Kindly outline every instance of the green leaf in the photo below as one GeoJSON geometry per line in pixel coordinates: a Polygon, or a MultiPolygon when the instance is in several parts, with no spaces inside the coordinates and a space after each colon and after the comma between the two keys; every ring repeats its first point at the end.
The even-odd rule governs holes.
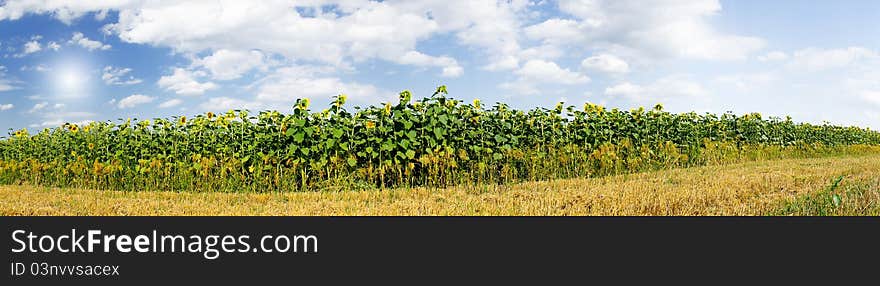
{"type": "Polygon", "coordinates": [[[325,143],[326,148],[328,149],[332,149],[336,141],[335,139],[327,139],[327,141],[325,143]]]}
{"type": "Polygon", "coordinates": [[[504,138],[498,134],[497,133],[494,137],[495,141],[499,143],[503,143],[504,142],[504,138]]]}
{"type": "Polygon", "coordinates": [[[352,158],[348,158],[347,161],[348,165],[352,167],[354,167],[356,165],[357,161],[356,159],[352,158]]]}
{"type": "Polygon", "coordinates": [[[414,152],[416,151],[411,150],[407,150],[405,154],[408,159],[413,159],[416,153],[414,152]]]}
{"type": "Polygon", "coordinates": [[[302,143],[304,139],[305,134],[302,132],[297,132],[293,137],[295,142],[298,143],[302,143]]]}
{"type": "Polygon", "coordinates": [[[386,151],[390,151],[394,149],[395,144],[389,141],[385,141],[381,146],[381,150],[386,151]]]}
{"type": "Polygon", "coordinates": [[[343,136],[343,131],[340,129],[334,129],[331,131],[334,138],[341,138],[342,134],[343,136]]]}
{"type": "Polygon", "coordinates": [[[437,127],[433,129],[433,132],[435,136],[438,140],[443,138],[444,132],[445,131],[443,128],[437,127]]]}

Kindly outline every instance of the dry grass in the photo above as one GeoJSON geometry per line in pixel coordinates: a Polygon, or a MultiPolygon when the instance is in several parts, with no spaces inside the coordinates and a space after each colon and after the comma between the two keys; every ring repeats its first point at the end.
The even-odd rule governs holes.
{"type": "Polygon", "coordinates": [[[508,186],[457,187],[444,189],[406,189],[387,191],[280,193],[217,193],[131,192],[58,189],[24,186],[0,186],[0,214],[7,215],[759,215],[776,213],[785,203],[827,188],[832,179],[845,175],[842,186],[875,180],[880,176],[880,154],[873,155],[766,161],[731,165],[680,169],[602,178],[561,180],[549,182],[532,182],[508,186]]]}

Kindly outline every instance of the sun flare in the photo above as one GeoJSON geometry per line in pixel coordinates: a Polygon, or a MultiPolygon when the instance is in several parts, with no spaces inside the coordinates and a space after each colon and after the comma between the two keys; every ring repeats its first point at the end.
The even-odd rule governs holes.
{"type": "Polygon", "coordinates": [[[77,98],[84,97],[88,88],[90,74],[87,66],[81,62],[71,60],[60,65],[54,77],[54,83],[57,95],[62,98],[77,98]]]}

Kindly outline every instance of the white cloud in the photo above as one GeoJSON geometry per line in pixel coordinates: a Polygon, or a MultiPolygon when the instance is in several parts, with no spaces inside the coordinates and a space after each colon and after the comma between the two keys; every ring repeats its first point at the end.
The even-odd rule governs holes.
{"type": "Polygon", "coordinates": [[[29,113],[33,113],[42,110],[48,106],[50,104],[47,102],[42,102],[34,105],[29,111],[29,113]]]}
{"type": "Polygon", "coordinates": [[[604,90],[605,95],[623,97],[633,102],[641,104],[653,104],[659,102],[664,102],[674,98],[679,98],[683,97],[692,98],[701,98],[708,95],[708,91],[699,83],[692,80],[685,76],[674,75],[659,79],[646,85],[642,85],[626,82],[608,87],[604,90]]]}
{"type": "Polygon", "coordinates": [[[68,42],[70,44],[75,44],[81,47],[85,48],[90,51],[97,50],[108,50],[112,48],[111,45],[104,44],[99,41],[91,40],[84,36],[84,34],[80,32],[75,32],[72,37],[68,42]]]}
{"type": "Polygon", "coordinates": [[[880,91],[865,91],[860,94],[860,95],[863,99],[867,101],[877,105],[880,106],[880,91]]]}
{"type": "Polygon", "coordinates": [[[741,91],[751,91],[760,88],[766,87],[771,83],[776,82],[780,77],[779,75],[773,72],[759,72],[755,73],[745,73],[725,75],[719,76],[714,79],[714,82],[733,87],[741,91]]]}
{"type": "MultiPolygon", "coordinates": [[[[95,121],[89,119],[74,121],[66,120],[58,118],[53,119],[49,119],[36,124],[31,124],[30,127],[35,128],[49,128],[60,127],[66,123],[76,124],[80,126],[87,125],[95,121]]],[[[83,116],[91,113],[76,114],[75,112],[74,115],[78,115],[83,116]]],[[[92,114],[88,116],[95,116],[92,114]]]]}
{"type": "Polygon", "coordinates": [[[463,68],[459,66],[456,60],[450,57],[434,57],[426,55],[416,51],[409,51],[403,55],[400,59],[397,60],[398,63],[420,66],[436,66],[442,68],[442,76],[447,77],[459,77],[463,72],[463,68]]]}
{"type": "Polygon", "coordinates": [[[588,77],[573,71],[559,67],[556,63],[542,60],[530,60],[514,73],[520,76],[521,79],[533,82],[540,83],[575,84],[586,83],[590,81],[588,77]]]}
{"type": "Polygon", "coordinates": [[[6,0],[4,6],[0,7],[0,20],[16,20],[29,13],[40,14],[50,14],[66,24],[71,24],[73,20],[82,16],[87,13],[102,9],[117,8],[123,7],[139,0],[115,0],[99,1],[65,0],[45,1],[23,0],[6,0]]]}
{"type": "Polygon", "coordinates": [[[53,41],[51,41],[47,44],[47,48],[53,50],[53,51],[57,51],[61,49],[61,46],[57,43],[53,41]]]}
{"type": "Polygon", "coordinates": [[[183,101],[179,99],[173,99],[162,102],[158,107],[161,108],[169,108],[177,106],[183,103],[183,101]]]}
{"type": "Polygon", "coordinates": [[[552,84],[571,85],[588,83],[590,78],[577,72],[562,68],[553,62],[541,60],[529,60],[520,68],[513,72],[518,76],[515,81],[502,83],[498,87],[503,89],[512,91],[519,94],[528,95],[539,94],[538,84],[552,84]]]}
{"type": "Polygon", "coordinates": [[[101,9],[103,10],[100,10],[94,14],[94,19],[98,21],[104,21],[109,12],[109,10],[105,9],[101,9]]]}
{"type": "Polygon", "coordinates": [[[739,59],[763,46],[763,39],[722,33],[713,27],[708,19],[722,11],[718,0],[661,0],[649,2],[632,0],[563,0],[558,3],[559,10],[574,17],[570,19],[553,18],[529,27],[523,25],[540,17],[543,11],[529,9],[547,3],[523,0],[497,1],[446,0],[334,1],[315,0],[299,2],[279,0],[259,1],[208,0],[204,1],[58,1],[40,2],[9,0],[0,13],[0,19],[16,19],[27,13],[49,14],[67,23],[92,11],[99,20],[109,11],[118,11],[118,22],[108,24],[102,29],[108,35],[116,35],[123,41],[171,48],[177,52],[192,55],[207,52],[212,55],[204,59],[215,80],[235,79],[248,71],[249,67],[258,67],[252,51],[258,51],[266,57],[279,55],[298,64],[325,64],[342,67],[372,59],[379,59],[399,64],[439,68],[441,76],[454,77],[462,75],[465,69],[452,57],[445,55],[430,55],[418,50],[418,43],[437,35],[450,35],[459,45],[483,52],[486,63],[482,69],[493,71],[513,70],[532,59],[551,60],[573,48],[575,52],[625,50],[651,56],[678,56],[709,59],[739,59]],[[242,66],[229,66],[224,60],[224,51],[250,53],[242,66]],[[537,47],[523,47],[523,39],[541,40],[537,47]],[[182,21],[187,23],[186,29],[179,28],[182,21]]]}
{"type": "Polygon", "coordinates": [[[526,28],[526,34],[531,38],[555,44],[569,44],[586,45],[598,49],[617,49],[632,50],[641,55],[649,57],[678,57],[715,60],[733,60],[744,59],[749,54],[762,48],[766,42],[760,38],[728,34],[716,30],[707,19],[718,14],[722,8],[718,0],[694,0],[690,1],[670,0],[643,1],[639,0],[559,0],[559,10],[575,17],[575,20],[554,18],[526,28]]]}
{"type": "Polygon", "coordinates": [[[4,111],[9,110],[15,107],[14,106],[13,104],[0,104],[0,111],[4,111]]]}
{"type": "Polygon", "coordinates": [[[425,55],[436,59],[429,60],[403,61],[406,55],[412,52],[426,53],[417,50],[417,43],[437,34],[451,34],[459,44],[484,50],[490,64],[505,59],[519,51],[520,20],[533,12],[526,9],[533,4],[525,0],[497,1],[445,0],[408,1],[404,0],[378,1],[349,0],[326,1],[289,1],[281,0],[259,1],[206,0],[200,1],[57,1],[41,2],[22,0],[9,0],[0,12],[0,19],[17,19],[28,13],[49,14],[67,23],[92,11],[98,19],[111,10],[118,12],[118,22],[104,26],[105,33],[118,35],[121,41],[167,47],[182,53],[193,54],[223,50],[238,51],[258,50],[267,55],[281,55],[287,59],[302,61],[312,64],[328,64],[340,67],[370,59],[380,59],[400,64],[426,64],[441,69],[441,75],[451,77],[461,75],[464,68],[447,60],[450,56],[438,55],[425,55]],[[179,27],[182,22],[188,23],[186,29],[179,27]]]}
{"type": "Polygon", "coordinates": [[[38,64],[34,66],[31,66],[25,65],[20,68],[21,71],[31,71],[42,72],[46,72],[51,70],[50,68],[42,64],[38,64]]]}
{"type": "Polygon", "coordinates": [[[556,59],[564,55],[564,51],[559,47],[554,45],[547,44],[543,44],[538,46],[527,48],[520,50],[516,55],[520,61],[527,62],[530,60],[542,60],[547,61],[556,59]]]}
{"type": "Polygon", "coordinates": [[[511,70],[516,69],[519,65],[519,60],[517,57],[510,55],[497,59],[482,68],[489,71],[496,71],[511,70]]]}
{"type": "Polygon", "coordinates": [[[462,67],[457,65],[453,65],[455,66],[451,66],[443,67],[441,76],[445,77],[457,77],[463,74],[464,71],[462,67]]]}
{"type": "Polygon", "coordinates": [[[611,96],[635,96],[642,95],[646,89],[641,86],[627,82],[626,82],[609,87],[605,88],[605,94],[611,96]]]}
{"type": "Polygon", "coordinates": [[[507,1],[438,0],[414,1],[399,0],[401,1],[391,1],[389,4],[416,15],[423,15],[430,14],[433,22],[437,24],[436,33],[452,32],[459,43],[465,46],[477,48],[485,53],[490,63],[483,69],[515,69],[518,65],[511,66],[510,56],[514,56],[522,49],[519,42],[521,21],[528,6],[528,1],[519,0],[507,1]]]}
{"type": "Polygon", "coordinates": [[[793,69],[800,70],[813,71],[813,72],[845,67],[862,63],[868,60],[875,60],[880,58],[880,54],[873,50],[862,47],[851,47],[839,49],[827,49],[809,48],[797,51],[793,55],[789,65],[793,69]]]}
{"type": "Polygon", "coordinates": [[[17,89],[19,88],[14,85],[17,81],[11,79],[7,79],[6,76],[6,70],[5,66],[0,65],[0,92],[3,92],[17,89]]]}
{"type": "Polygon", "coordinates": [[[26,54],[30,54],[41,51],[42,49],[41,44],[37,41],[30,41],[26,43],[25,42],[23,49],[23,53],[26,54]]]}
{"type": "Polygon", "coordinates": [[[71,123],[80,124],[92,122],[92,120],[88,119],[98,115],[94,113],[85,111],[65,111],[65,104],[56,104],[49,108],[49,102],[45,102],[37,104],[42,107],[36,109],[32,108],[30,113],[34,113],[37,111],[43,111],[36,115],[38,122],[29,126],[32,127],[38,128],[46,127],[58,127],[65,123],[71,123]]]}
{"type": "Polygon", "coordinates": [[[133,94],[118,101],[117,107],[121,109],[132,108],[144,104],[149,103],[155,100],[155,97],[152,97],[140,94],[133,94]]]}
{"type": "MultiPolygon", "coordinates": [[[[268,53],[282,55],[286,58],[342,66],[348,61],[360,61],[376,58],[398,63],[407,53],[415,50],[417,41],[426,38],[438,29],[437,23],[427,18],[424,11],[408,11],[393,3],[366,1],[344,1],[337,4],[336,11],[314,10],[314,15],[301,15],[294,7],[310,7],[333,3],[321,1],[297,5],[288,1],[190,1],[186,2],[148,2],[133,8],[120,10],[119,21],[108,28],[126,42],[170,47],[179,52],[190,53],[225,50],[241,51],[258,50],[268,53]],[[187,29],[178,29],[181,22],[187,22],[187,29]]],[[[456,74],[455,67],[445,70],[447,75],[456,74]]]]}
{"type": "Polygon", "coordinates": [[[629,65],[623,60],[613,55],[607,54],[600,54],[585,59],[581,62],[581,66],[586,69],[599,71],[601,72],[613,74],[621,74],[629,72],[629,65]]]}
{"type": "Polygon", "coordinates": [[[130,68],[122,68],[107,66],[103,70],[102,79],[106,84],[111,85],[131,85],[141,83],[142,79],[138,79],[128,74],[132,71],[130,68]]]}
{"type": "Polygon", "coordinates": [[[243,100],[229,97],[214,97],[203,103],[198,107],[204,110],[221,111],[231,110],[238,109],[243,109],[256,110],[265,109],[264,104],[258,102],[248,101],[243,100]]]}
{"type": "Polygon", "coordinates": [[[498,85],[499,88],[513,92],[522,95],[536,95],[540,93],[540,91],[537,87],[535,83],[525,81],[521,80],[516,80],[518,81],[505,82],[498,85]]]}
{"type": "Polygon", "coordinates": [[[209,70],[213,79],[220,80],[229,80],[238,78],[253,69],[257,68],[266,71],[264,56],[261,52],[255,50],[247,51],[235,51],[222,49],[216,51],[211,55],[197,61],[195,64],[202,66],[209,70]]]}
{"type": "Polygon", "coordinates": [[[790,57],[786,53],[779,51],[772,51],[758,57],[758,60],[762,62],[775,61],[781,61],[786,60],[790,57]]]}
{"type": "Polygon", "coordinates": [[[309,98],[313,99],[326,98],[343,93],[349,95],[349,99],[355,103],[360,102],[362,103],[377,99],[379,92],[377,88],[371,85],[344,82],[339,78],[328,75],[333,69],[308,66],[293,66],[281,68],[266,77],[259,82],[256,98],[257,102],[262,102],[276,109],[287,108],[298,98],[309,98]]]}
{"type": "Polygon", "coordinates": [[[212,82],[201,83],[196,80],[193,73],[182,68],[175,68],[172,75],[167,76],[163,76],[159,79],[158,84],[160,87],[180,95],[201,95],[208,91],[217,88],[217,85],[212,82]]]}
{"type": "Polygon", "coordinates": [[[544,40],[549,42],[560,43],[577,42],[585,40],[584,25],[578,21],[569,19],[561,19],[553,18],[545,21],[525,28],[523,33],[530,39],[544,40]]]}

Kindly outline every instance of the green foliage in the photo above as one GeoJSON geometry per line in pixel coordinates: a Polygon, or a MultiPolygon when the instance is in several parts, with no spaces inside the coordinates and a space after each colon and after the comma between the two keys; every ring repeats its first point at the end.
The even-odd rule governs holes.
{"type": "Polygon", "coordinates": [[[69,124],[30,135],[26,130],[16,131],[0,143],[0,183],[21,183],[129,190],[155,189],[160,190],[234,191],[303,190],[325,185],[330,181],[349,181],[356,185],[371,185],[376,187],[494,183],[604,175],[653,169],[721,163],[785,153],[820,154],[840,146],[880,144],[880,133],[855,127],[803,124],[777,118],[764,119],[758,114],[674,114],[663,111],[660,105],[650,110],[639,109],[624,111],[588,104],[581,109],[561,104],[552,109],[538,108],[527,111],[511,109],[503,102],[487,107],[477,100],[467,105],[447,96],[446,86],[441,86],[428,98],[415,100],[409,91],[400,92],[398,104],[387,103],[350,112],[345,107],[346,95],[334,97],[331,107],[321,112],[310,112],[308,99],[298,99],[291,113],[264,111],[254,115],[244,110],[232,110],[222,114],[209,113],[189,118],[183,116],[166,119],[97,122],[82,126],[69,124]]]}
{"type": "Polygon", "coordinates": [[[769,215],[823,216],[829,216],[876,215],[880,214],[880,182],[877,178],[850,181],[842,186],[843,176],[839,176],[832,180],[827,188],[787,201],[777,210],[773,211],[769,215]]]}

